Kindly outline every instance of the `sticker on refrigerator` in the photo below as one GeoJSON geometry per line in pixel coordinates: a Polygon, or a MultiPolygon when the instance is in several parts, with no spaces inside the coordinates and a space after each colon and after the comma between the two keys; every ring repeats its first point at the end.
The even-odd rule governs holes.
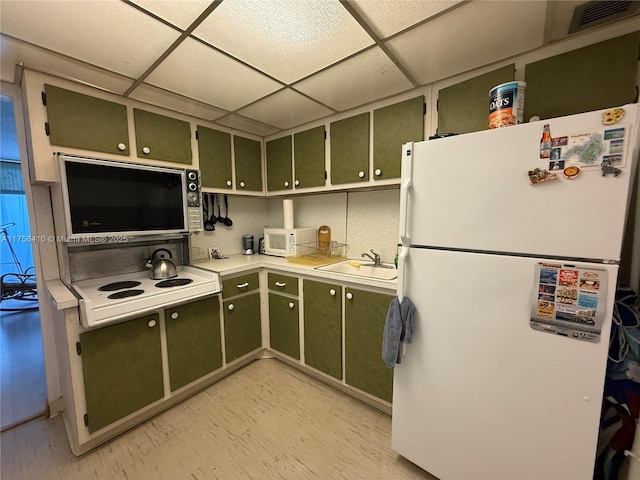
{"type": "Polygon", "coordinates": [[[549,170],[561,170],[569,166],[576,166],[582,169],[600,169],[603,163],[619,168],[625,165],[625,147],[627,143],[628,125],[616,125],[615,127],[605,128],[556,137],[552,139],[551,150],[549,162],[549,170]]]}
{"type": "Polygon", "coordinates": [[[535,269],[534,284],[530,325],[533,329],[581,340],[599,343],[604,318],[607,278],[607,271],[602,269],[556,263],[537,263],[535,269]]]}

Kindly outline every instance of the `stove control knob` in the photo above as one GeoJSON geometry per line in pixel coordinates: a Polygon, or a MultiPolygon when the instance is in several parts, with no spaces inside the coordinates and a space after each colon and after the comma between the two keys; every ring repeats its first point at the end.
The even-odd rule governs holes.
{"type": "Polygon", "coordinates": [[[228,306],[228,310],[230,310],[230,311],[234,309],[234,305],[233,304],[229,304],[228,306]]]}
{"type": "Polygon", "coordinates": [[[178,312],[174,312],[171,314],[171,318],[173,319],[177,319],[179,316],[178,312]]]}
{"type": "Polygon", "coordinates": [[[148,323],[148,327],[151,328],[155,327],[156,325],[156,321],[154,320],[150,320],[148,323]]]}

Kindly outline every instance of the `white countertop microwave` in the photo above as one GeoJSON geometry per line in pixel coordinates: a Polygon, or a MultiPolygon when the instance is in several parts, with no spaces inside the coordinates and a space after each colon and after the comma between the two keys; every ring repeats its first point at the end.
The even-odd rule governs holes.
{"type": "Polygon", "coordinates": [[[59,154],[60,182],[66,232],[71,239],[94,238],[107,238],[113,235],[124,236],[194,232],[202,230],[202,211],[200,175],[198,170],[165,167],[79,157],[59,154]]]}
{"type": "Polygon", "coordinates": [[[300,250],[299,245],[312,242],[316,242],[316,228],[264,228],[264,253],[269,255],[283,257],[300,254],[300,250]]]}

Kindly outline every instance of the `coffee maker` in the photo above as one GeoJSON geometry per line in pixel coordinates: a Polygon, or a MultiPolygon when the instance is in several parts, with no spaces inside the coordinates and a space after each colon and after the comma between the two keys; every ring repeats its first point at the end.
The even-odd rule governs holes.
{"type": "Polygon", "coordinates": [[[255,253],[254,250],[254,236],[252,235],[243,235],[242,238],[242,244],[243,254],[246,255],[251,255],[255,253]]]}

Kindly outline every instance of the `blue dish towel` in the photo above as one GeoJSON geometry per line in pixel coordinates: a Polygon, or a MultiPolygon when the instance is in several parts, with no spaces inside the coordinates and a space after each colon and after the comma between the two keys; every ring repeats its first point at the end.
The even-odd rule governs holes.
{"type": "Polygon", "coordinates": [[[413,325],[413,319],[415,312],[415,307],[413,303],[406,295],[401,302],[397,297],[393,299],[389,307],[384,328],[382,346],[382,358],[387,366],[392,368],[401,363],[400,343],[411,343],[412,339],[413,325]]]}

